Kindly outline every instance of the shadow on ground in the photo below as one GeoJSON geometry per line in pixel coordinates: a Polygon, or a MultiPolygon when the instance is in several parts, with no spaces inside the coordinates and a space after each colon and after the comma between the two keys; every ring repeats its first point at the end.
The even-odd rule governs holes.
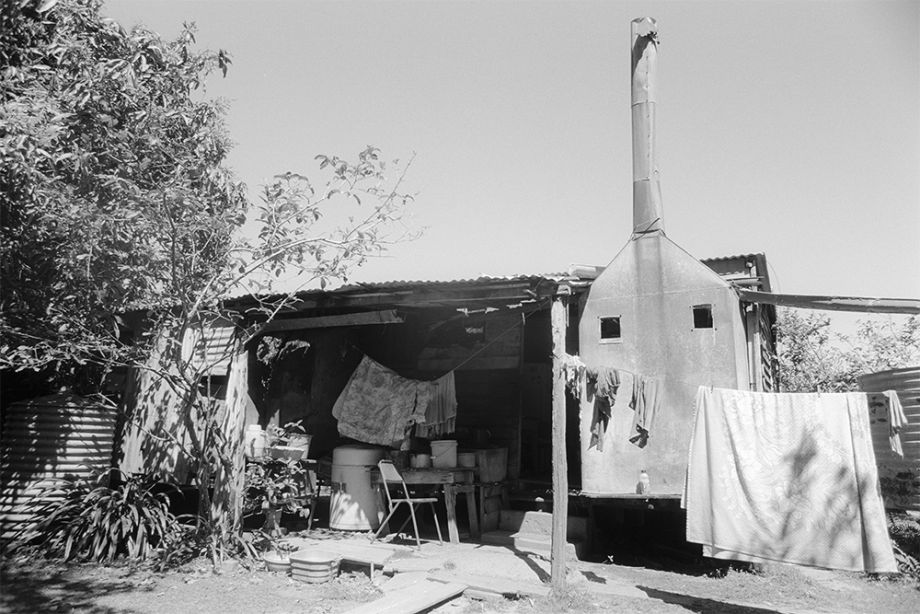
{"type": "Polygon", "coordinates": [[[700,614],[782,614],[781,611],[765,608],[735,604],[717,600],[696,597],[679,593],[670,592],[639,585],[638,588],[647,594],[649,598],[656,599],[669,604],[680,606],[688,611],[700,614]]]}
{"type": "Polygon", "coordinates": [[[18,614],[38,612],[59,613],[78,612],[88,614],[129,614],[132,610],[111,608],[93,603],[102,594],[137,591],[138,587],[134,584],[120,579],[105,580],[87,577],[80,569],[50,568],[39,565],[19,565],[5,560],[0,566],[0,611],[18,614]]]}

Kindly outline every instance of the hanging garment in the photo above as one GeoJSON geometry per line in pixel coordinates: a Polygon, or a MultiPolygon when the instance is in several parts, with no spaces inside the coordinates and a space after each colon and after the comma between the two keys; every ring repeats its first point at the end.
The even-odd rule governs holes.
{"type": "Polygon", "coordinates": [[[457,402],[456,396],[455,376],[453,370],[445,375],[429,383],[430,389],[429,401],[425,412],[424,421],[416,426],[416,435],[420,437],[431,438],[454,432],[456,427],[457,402]]]}
{"type": "Polygon", "coordinates": [[[579,356],[575,355],[563,354],[561,359],[564,377],[567,390],[577,399],[581,400],[581,385],[584,381],[587,368],[584,362],[582,362],[579,356]]]}
{"type": "Polygon", "coordinates": [[[635,410],[632,431],[634,435],[629,438],[630,442],[643,449],[647,445],[654,420],[661,402],[660,379],[642,376],[635,376],[630,405],[635,410]]]}
{"type": "Polygon", "coordinates": [[[896,392],[892,390],[882,392],[873,392],[867,393],[870,420],[870,424],[880,423],[886,427],[889,441],[889,447],[892,452],[903,458],[903,450],[899,432],[907,425],[906,416],[896,392]]]}
{"type": "Polygon", "coordinates": [[[405,378],[365,356],[354,372],[334,405],[332,412],[338,423],[339,434],[362,442],[392,446],[397,445],[406,437],[407,429],[416,422],[423,420],[432,390],[431,383],[405,378]]]}
{"type": "Polygon", "coordinates": [[[900,436],[900,431],[906,426],[908,422],[896,391],[888,390],[883,393],[887,399],[888,403],[889,442],[891,450],[903,458],[903,451],[900,436]]]}
{"type": "Polygon", "coordinates": [[[701,387],[698,392],[682,506],[687,510],[687,540],[702,544],[706,557],[752,561],[773,561],[865,572],[897,572],[887,528],[870,433],[867,401],[865,393],[811,394],[767,393],[701,387]]]}
{"type": "Polygon", "coordinates": [[[596,446],[599,451],[603,451],[603,437],[606,432],[612,412],[612,408],[616,402],[617,393],[621,383],[621,376],[631,378],[631,374],[609,367],[600,367],[596,369],[590,369],[586,371],[588,395],[589,400],[593,397],[593,414],[590,428],[591,436],[591,446],[596,446]]]}

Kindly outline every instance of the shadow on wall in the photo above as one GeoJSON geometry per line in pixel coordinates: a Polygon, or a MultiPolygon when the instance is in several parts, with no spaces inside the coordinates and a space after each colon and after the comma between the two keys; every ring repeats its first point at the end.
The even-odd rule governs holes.
{"type": "MultiPolygon", "coordinates": [[[[189,453],[189,435],[180,415],[180,398],[165,380],[144,371],[134,370],[129,377],[125,393],[123,442],[121,447],[122,455],[120,466],[125,473],[152,473],[162,477],[172,476],[178,484],[185,484],[194,473],[194,462],[189,453]]],[[[195,420],[199,437],[203,434],[200,420],[195,420]]]]}
{"type": "Polygon", "coordinates": [[[34,507],[42,503],[34,499],[40,486],[47,496],[47,488],[56,486],[57,481],[91,477],[111,465],[116,426],[116,413],[113,407],[78,396],[59,394],[13,404],[5,411],[1,451],[4,469],[1,481],[3,500],[0,506],[3,527],[0,532],[4,537],[19,521],[24,521],[34,507]]]}

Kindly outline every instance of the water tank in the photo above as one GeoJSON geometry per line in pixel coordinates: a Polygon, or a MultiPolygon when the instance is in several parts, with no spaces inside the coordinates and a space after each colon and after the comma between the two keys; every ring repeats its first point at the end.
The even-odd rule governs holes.
{"type": "Polygon", "coordinates": [[[32,521],[34,508],[51,498],[60,498],[60,494],[49,496],[42,488],[59,484],[61,480],[88,479],[112,465],[113,442],[115,434],[116,418],[114,409],[81,397],[60,394],[13,404],[5,412],[2,428],[2,445],[0,449],[0,539],[7,539],[32,521]]]}
{"type": "Polygon", "coordinates": [[[332,479],[330,502],[330,528],[341,530],[373,530],[378,528],[384,517],[384,507],[379,490],[372,481],[372,470],[376,468],[377,462],[385,457],[385,449],[377,447],[354,445],[336,447],[333,452],[332,479]]]}
{"type": "Polygon", "coordinates": [[[883,371],[864,375],[858,378],[859,386],[864,392],[873,393],[889,390],[896,391],[909,423],[899,433],[904,454],[903,458],[891,451],[889,441],[889,430],[887,418],[887,407],[880,396],[870,394],[869,399],[872,436],[881,488],[886,508],[892,509],[920,511],[920,367],[910,367],[883,371]]]}

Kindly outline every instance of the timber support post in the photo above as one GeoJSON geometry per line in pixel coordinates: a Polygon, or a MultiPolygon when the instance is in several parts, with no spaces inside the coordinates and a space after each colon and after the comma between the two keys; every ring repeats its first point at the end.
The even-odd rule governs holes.
{"type": "Polygon", "coordinates": [[[566,351],[566,337],[568,296],[562,292],[568,288],[560,288],[560,292],[553,298],[551,309],[552,343],[552,485],[553,492],[551,560],[551,587],[554,595],[561,596],[566,590],[566,551],[568,516],[568,488],[566,446],[566,413],[565,380],[563,361],[566,351]]]}

